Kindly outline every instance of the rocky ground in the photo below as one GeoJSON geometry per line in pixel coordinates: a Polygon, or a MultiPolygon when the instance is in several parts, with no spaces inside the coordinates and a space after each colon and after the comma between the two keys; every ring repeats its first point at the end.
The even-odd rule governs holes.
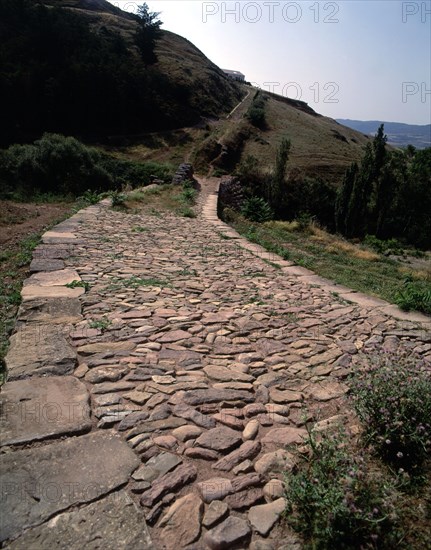
{"type": "Polygon", "coordinates": [[[285,507],[283,472],[293,466],[293,447],[303,444],[306,422],[320,430],[339,422],[355,433],[358,429],[346,403],[348,373],[368,354],[406,350],[431,361],[430,322],[425,316],[401,314],[395,307],[333,285],[246,242],[216,218],[216,180],[202,180],[197,219],[182,218],[169,213],[146,215],[114,211],[105,203],[87,208],[44,235],[43,244],[36,249],[30,277],[22,290],[23,302],[7,359],[9,379],[2,392],[3,413],[2,462],[4,509],[0,535],[7,548],[83,548],[227,549],[242,548],[273,550],[301,548],[300,542],[279,519],[285,507]]]}

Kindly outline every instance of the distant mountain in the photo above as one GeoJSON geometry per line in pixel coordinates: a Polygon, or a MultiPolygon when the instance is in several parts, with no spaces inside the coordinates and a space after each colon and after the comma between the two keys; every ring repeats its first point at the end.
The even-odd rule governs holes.
{"type": "Polygon", "coordinates": [[[413,125],[393,122],[375,121],[364,121],[345,119],[336,119],[337,122],[368,135],[374,135],[383,122],[385,131],[388,137],[388,143],[398,147],[404,147],[410,144],[419,149],[423,149],[431,146],[431,124],[427,125],[413,125]]]}

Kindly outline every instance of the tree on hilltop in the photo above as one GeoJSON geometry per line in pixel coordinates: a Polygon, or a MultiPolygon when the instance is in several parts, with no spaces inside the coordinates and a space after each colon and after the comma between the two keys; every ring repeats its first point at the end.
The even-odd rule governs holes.
{"type": "Polygon", "coordinates": [[[155,47],[157,39],[161,37],[161,31],[160,27],[163,23],[158,18],[161,12],[150,12],[147,3],[145,3],[138,7],[139,27],[135,35],[135,42],[141,55],[143,61],[147,66],[153,64],[157,61],[157,57],[155,53],[155,47]]]}

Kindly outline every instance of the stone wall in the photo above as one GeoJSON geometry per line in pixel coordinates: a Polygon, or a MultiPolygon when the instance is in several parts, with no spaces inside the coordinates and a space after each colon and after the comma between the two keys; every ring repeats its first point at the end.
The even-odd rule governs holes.
{"type": "Polygon", "coordinates": [[[219,209],[223,210],[223,209],[227,207],[238,211],[241,210],[244,200],[244,196],[242,187],[240,182],[238,178],[234,176],[223,176],[220,183],[219,192],[219,209]]]}
{"type": "Polygon", "coordinates": [[[189,163],[182,163],[179,167],[172,180],[172,184],[178,185],[182,185],[185,181],[189,180],[190,181],[194,181],[193,173],[194,175],[193,166],[189,163]]]}

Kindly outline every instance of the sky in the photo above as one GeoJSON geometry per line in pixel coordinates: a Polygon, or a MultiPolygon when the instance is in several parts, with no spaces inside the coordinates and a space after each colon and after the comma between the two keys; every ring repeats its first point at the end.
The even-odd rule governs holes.
{"type": "MultiPolygon", "coordinates": [[[[431,1],[368,0],[308,1],[261,0],[254,1],[146,0],[151,12],[161,12],[159,18],[163,23],[162,28],[184,36],[221,68],[243,72],[247,80],[265,90],[305,101],[316,111],[328,117],[424,124],[431,124],[431,1]]],[[[128,11],[136,12],[138,5],[145,1],[111,0],[112,4],[128,11]]]]}

